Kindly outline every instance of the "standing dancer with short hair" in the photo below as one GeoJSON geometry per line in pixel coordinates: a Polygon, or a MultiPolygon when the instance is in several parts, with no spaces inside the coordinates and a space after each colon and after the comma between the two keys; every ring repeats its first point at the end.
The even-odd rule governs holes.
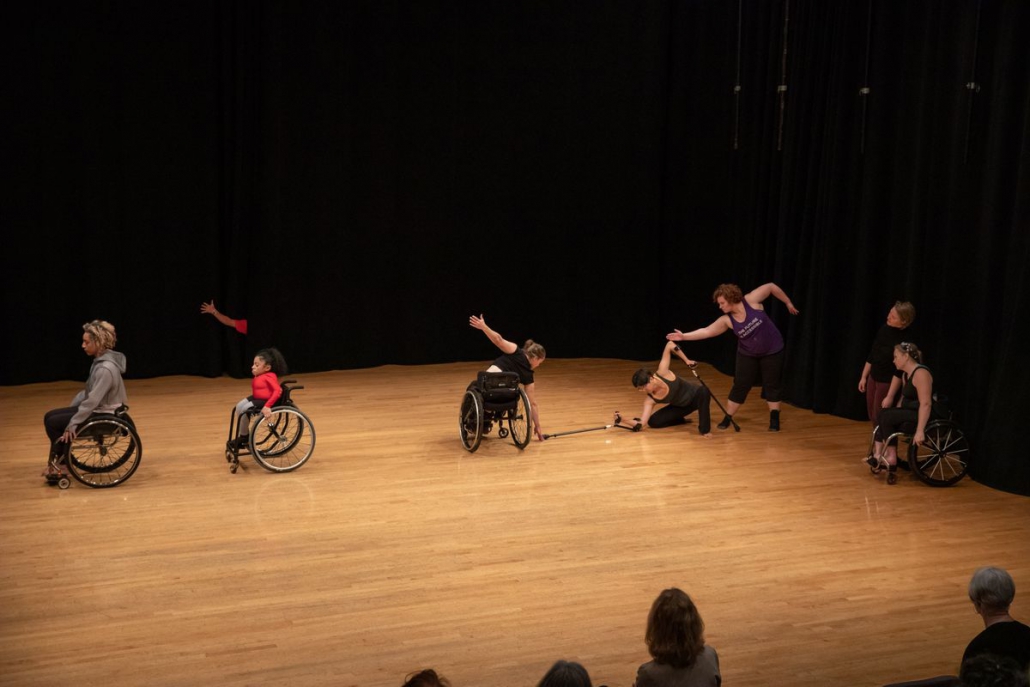
{"type": "Polygon", "coordinates": [[[709,326],[686,333],[676,330],[666,336],[671,341],[694,341],[712,338],[730,330],[739,338],[734,381],[727,405],[727,413],[718,426],[720,430],[729,427],[737,410],[745,401],[760,372],[763,386],[763,394],[770,411],[769,431],[780,431],[780,383],[782,375],[784,342],[781,334],[761,304],[771,295],[784,303],[791,314],[795,315],[799,313],[781,287],[769,282],[744,295],[737,284],[721,284],[713,294],[713,300],[724,314],[709,326]]]}

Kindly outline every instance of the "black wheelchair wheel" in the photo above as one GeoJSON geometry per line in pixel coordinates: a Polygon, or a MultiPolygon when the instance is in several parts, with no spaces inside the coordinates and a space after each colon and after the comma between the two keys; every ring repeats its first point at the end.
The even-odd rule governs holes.
{"type": "Polygon", "coordinates": [[[514,444],[521,450],[527,446],[530,440],[532,428],[532,422],[528,397],[524,389],[519,389],[519,397],[515,408],[509,411],[508,420],[510,434],[514,444]]]}
{"type": "Polygon", "coordinates": [[[925,441],[921,446],[911,445],[909,449],[909,462],[912,470],[920,480],[931,486],[944,487],[953,485],[962,479],[967,473],[970,460],[970,448],[968,442],[958,427],[951,421],[935,421],[928,423],[924,431],[925,441]]]}
{"type": "Polygon", "coordinates": [[[297,469],[311,457],[315,446],[315,432],[310,420],[303,412],[292,406],[280,406],[272,409],[271,414],[267,421],[263,416],[258,416],[250,434],[250,449],[256,461],[267,470],[274,472],[287,472],[297,469]]]}
{"type": "Polygon", "coordinates": [[[266,421],[260,413],[254,418],[250,436],[251,440],[249,447],[252,453],[260,453],[265,456],[275,456],[290,450],[304,435],[304,428],[294,426],[299,420],[291,413],[281,413],[277,411],[283,408],[296,408],[292,405],[273,408],[272,414],[266,424],[270,423],[267,431],[259,435],[254,432],[258,425],[266,421]]]}
{"type": "Polygon", "coordinates": [[[136,470],[142,458],[142,446],[134,425],[118,416],[89,418],[79,429],[76,438],[69,444],[68,465],[71,475],[81,483],[94,488],[104,488],[116,486],[127,480],[136,470]]]}
{"type": "Polygon", "coordinates": [[[483,434],[484,410],[482,397],[476,390],[468,389],[464,395],[459,415],[459,434],[463,446],[469,453],[477,450],[481,442],[483,434]]]}

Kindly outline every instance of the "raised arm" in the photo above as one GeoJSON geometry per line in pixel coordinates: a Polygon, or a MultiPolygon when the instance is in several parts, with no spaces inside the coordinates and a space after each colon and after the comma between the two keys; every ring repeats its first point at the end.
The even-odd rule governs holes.
{"type": "Polygon", "coordinates": [[[686,356],[675,342],[670,340],[666,344],[658,368],[658,373],[664,375],[670,373],[671,361],[671,356],[674,354],[684,361],[690,368],[697,364],[686,356]]]}
{"type": "Polygon", "coordinates": [[[744,297],[752,306],[758,306],[763,302],[771,295],[778,299],[786,305],[789,312],[794,315],[800,314],[791,300],[779,286],[774,283],[770,282],[756,288],[744,297]]]}
{"type": "Polygon", "coordinates": [[[506,354],[514,353],[519,348],[516,344],[510,341],[505,340],[499,333],[493,330],[486,324],[485,320],[482,315],[478,316],[470,316],[469,321],[470,326],[483,331],[490,341],[506,354]]]}
{"type": "Polygon", "coordinates": [[[685,333],[677,329],[673,333],[667,334],[666,338],[670,341],[694,341],[712,338],[732,329],[728,316],[723,315],[710,325],[704,328],[685,333]]]}
{"type": "Polygon", "coordinates": [[[229,327],[236,328],[236,321],[229,317],[218,311],[213,300],[209,303],[203,303],[200,307],[201,313],[214,315],[213,316],[221,323],[229,327]]]}

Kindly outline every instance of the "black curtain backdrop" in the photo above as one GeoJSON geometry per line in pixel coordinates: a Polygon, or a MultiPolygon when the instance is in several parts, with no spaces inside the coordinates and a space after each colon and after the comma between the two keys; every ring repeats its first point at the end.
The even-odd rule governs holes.
{"type": "MultiPolygon", "coordinates": [[[[910,337],[925,350],[938,388],[949,394],[976,450],[975,478],[997,488],[1030,495],[1030,467],[1019,442],[1029,378],[1020,349],[1028,330],[1019,318],[1030,306],[1030,82],[1030,4],[1022,0],[782,0],[553,3],[188,1],[172,3],[94,2],[14,5],[3,9],[8,89],[2,150],[7,179],[0,208],[6,248],[2,385],[84,378],[90,361],[77,351],[81,323],[98,316],[116,323],[131,378],[179,374],[244,376],[254,350],[274,343],[296,371],[491,359],[495,351],[466,321],[480,311],[509,339],[535,338],[555,357],[656,358],[667,331],[708,325],[718,315],[709,294],[721,282],[781,284],[802,312],[793,318],[776,302],[770,310],[787,338],[787,400],[800,407],[857,419],[865,410],[856,384],[872,336],[896,298],[915,301],[919,313],[910,337]],[[213,297],[222,311],[251,323],[246,339],[199,313],[199,304],[213,297]]],[[[735,342],[728,336],[690,346],[691,355],[731,372],[735,342]]]]}

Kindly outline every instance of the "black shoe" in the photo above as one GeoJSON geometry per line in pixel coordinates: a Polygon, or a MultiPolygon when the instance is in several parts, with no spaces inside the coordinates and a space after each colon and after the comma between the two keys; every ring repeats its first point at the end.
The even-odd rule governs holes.
{"type": "Polygon", "coordinates": [[[779,415],[779,411],[770,411],[770,418],[769,431],[773,432],[777,432],[780,430],[779,415]]]}
{"type": "Polygon", "coordinates": [[[865,463],[871,467],[876,468],[880,466],[880,463],[877,458],[873,457],[874,456],[870,456],[865,459],[865,463]]]}
{"type": "Polygon", "coordinates": [[[727,414],[721,422],[717,426],[719,429],[724,430],[729,428],[732,422],[732,416],[727,414]]]}

